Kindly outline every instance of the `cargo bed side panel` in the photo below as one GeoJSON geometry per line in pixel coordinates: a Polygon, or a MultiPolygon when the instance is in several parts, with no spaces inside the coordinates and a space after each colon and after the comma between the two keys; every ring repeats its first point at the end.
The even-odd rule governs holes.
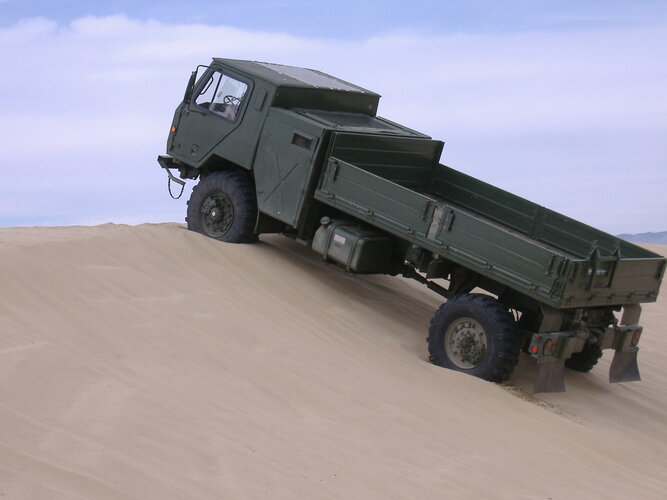
{"type": "Polygon", "coordinates": [[[560,291],[557,273],[550,271],[556,268],[553,253],[541,245],[531,241],[523,236],[427,194],[422,194],[394,183],[335,158],[330,158],[315,196],[319,200],[368,223],[444,256],[481,274],[530,295],[537,295],[541,301],[556,304],[560,301],[556,294],[560,291]]]}
{"type": "Polygon", "coordinates": [[[603,255],[612,256],[619,248],[623,257],[633,258],[656,257],[653,253],[609,234],[546,208],[521,197],[484,182],[443,165],[438,165],[432,188],[434,193],[456,204],[547,244],[579,258],[586,259],[596,247],[603,255]]]}

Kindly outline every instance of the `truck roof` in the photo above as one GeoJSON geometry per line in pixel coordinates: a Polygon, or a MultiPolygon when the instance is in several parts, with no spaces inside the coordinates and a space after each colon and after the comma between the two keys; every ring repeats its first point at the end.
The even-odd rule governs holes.
{"type": "Polygon", "coordinates": [[[263,62],[220,58],[213,58],[217,62],[262,79],[278,87],[292,87],[310,89],[318,89],[348,92],[352,93],[363,94],[370,96],[379,97],[379,94],[328,74],[319,71],[306,68],[263,62]]]}

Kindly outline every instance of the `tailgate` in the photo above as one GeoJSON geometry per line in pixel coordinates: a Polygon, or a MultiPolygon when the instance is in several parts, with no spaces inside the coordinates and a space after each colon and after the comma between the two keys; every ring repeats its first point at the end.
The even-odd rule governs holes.
{"type": "Polygon", "coordinates": [[[594,249],[588,259],[573,262],[569,277],[563,292],[563,303],[564,307],[586,305],[631,304],[635,303],[654,302],[657,298],[661,281],[665,271],[666,263],[664,258],[640,247],[636,247],[635,254],[641,251],[646,254],[642,257],[624,257],[620,249],[611,256],[604,256],[598,249],[594,249]]]}

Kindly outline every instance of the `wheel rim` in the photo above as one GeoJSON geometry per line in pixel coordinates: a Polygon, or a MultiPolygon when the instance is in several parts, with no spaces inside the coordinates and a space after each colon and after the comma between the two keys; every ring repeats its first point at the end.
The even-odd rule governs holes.
{"type": "Polygon", "coordinates": [[[228,232],[231,227],[233,222],[234,212],[233,205],[229,197],[223,192],[212,194],[205,199],[201,206],[202,224],[203,228],[207,235],[215,238],[219,238],[228,232]]]}
{"type": "Polygon", "coordinates": [[[466,317],[462,317],[457,319],[450,324],[445,334],[445,350],[448,357],[454,365],[462,369],[470,369],[474,368],[480,364],[486,355],[488,343],[484,329],[479,322],[474,319],[466,317]]]}

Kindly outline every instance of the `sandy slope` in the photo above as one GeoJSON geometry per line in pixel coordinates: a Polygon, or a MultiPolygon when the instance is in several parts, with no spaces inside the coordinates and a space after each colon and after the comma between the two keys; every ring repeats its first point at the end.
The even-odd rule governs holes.
{"type": "Polygon", "coordinates": [[[278,236],[250,246],[225,245],[189,232],[178,224],[0,230],[0,499],[28,499],[451,498],[566,499],[583,498],[666,498],[667,492],[667,292],[656,305],[645,306],[641,361],[642,383],[611,385],[605,381],[610,355],[589,375],[567,372],[567,393],[528,396],[533,360],[523,358],[511,385],[503,387],[435,367],[426,361],[425,328],[440,299],[402,279],[386,277],[354,277],[323,263],[307,249],[278,236]]]}

